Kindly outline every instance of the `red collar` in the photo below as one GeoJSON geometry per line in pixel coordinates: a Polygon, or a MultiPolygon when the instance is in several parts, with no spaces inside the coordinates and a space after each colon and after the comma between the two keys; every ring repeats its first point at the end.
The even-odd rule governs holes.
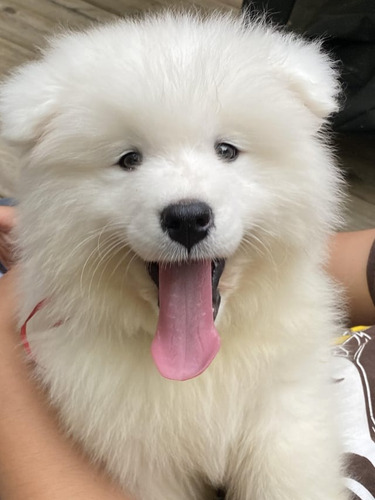
{"type": "MultiPolygon", "coordinates": [[[[30,355],[32,354],[31,350],[30,345],[27,338],[27,324],[38,311],[43,308],[45,304],[47,301],[47,299],[44,299],[37,304],[29,315],[24,323],[21,327],[20,334],[22,344],[27,354],[30,355]]],[[[53,325],[53,327],[58,327],[64,322],[60,320],[53,325]]]]}

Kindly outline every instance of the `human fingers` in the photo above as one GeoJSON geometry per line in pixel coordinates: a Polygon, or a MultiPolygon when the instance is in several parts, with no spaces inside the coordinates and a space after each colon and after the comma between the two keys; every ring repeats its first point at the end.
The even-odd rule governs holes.
{"type": "Polygon", "coordinates": [[[15,223],[16,216],[15,213],[15,209],[14,207],[6,206],[0,206],[0,232],[8,232],[14,227],[15,223]]]}
{"type": "Polygon", "coordinates": [[[11,238],[9,233],[15,224],[15,211],[14,207],[6,206],[0,206],[0,268],[3,272],[3,267],[8,268],[12,265],[12,245],[11,238]]]}

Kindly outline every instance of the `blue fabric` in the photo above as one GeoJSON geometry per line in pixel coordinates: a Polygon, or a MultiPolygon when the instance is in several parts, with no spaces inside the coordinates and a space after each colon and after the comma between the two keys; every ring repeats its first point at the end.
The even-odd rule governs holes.
{"type": "Polygon", "coordinates": [[[14,206],[18,203],[17,202],[14,198],[0,198],[0,206],[14,206]]]}

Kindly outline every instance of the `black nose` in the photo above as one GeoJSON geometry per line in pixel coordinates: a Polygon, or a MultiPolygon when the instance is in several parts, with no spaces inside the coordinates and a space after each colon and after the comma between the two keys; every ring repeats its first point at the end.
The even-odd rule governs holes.
{"type": "Polygon", "coordinates": [[[186,247],[188,251],[196,244],[205,238],[213,224],[213,216],[211,208],[205,202],[195,201],[188,201],[169,205],[161,212],[161,225],[163,230],[167,232],[170,238],[186,247]]]}

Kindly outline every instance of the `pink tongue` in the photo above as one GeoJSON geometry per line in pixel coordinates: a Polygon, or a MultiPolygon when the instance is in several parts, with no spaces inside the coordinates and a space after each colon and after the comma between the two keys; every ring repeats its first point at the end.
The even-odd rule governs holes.
{"type": "Polygon", "coordinates": [[[166,378],[176,380],[186,380],[198,376],[207,368],[216,355],[220,347],[220,338],[214,325],[212,306],[211,261],[187,263],[181,265],[175,264],[159,267],[159,301],[160,311],[156,334],[153,340],[151,349],[153,358],[160,373],[166,378]]]}

